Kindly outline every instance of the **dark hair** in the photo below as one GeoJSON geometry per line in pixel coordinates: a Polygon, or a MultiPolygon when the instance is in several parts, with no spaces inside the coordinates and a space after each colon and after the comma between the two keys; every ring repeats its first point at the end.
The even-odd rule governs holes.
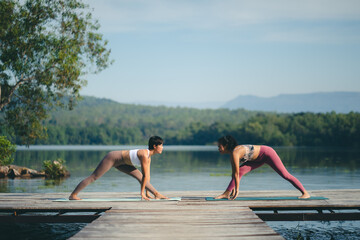
{"type": "Polygon", "coordinates": [[[225,149],[230,150],[228,151],[233,151],[236,146],[238,145],[237,142],[234,137],[233,137],[229,135],[225,136],[224,136],[218,139],[218,144],[219,144],[225,147],[225,149]]]}
{"type": "Polygon", "coordinates": [[[162,138],[158,136],[153,136],[151,137],[150,138],[148,144],[149,150],[150,150],[154,149],[154,145],[157,146],[163,144],[163,142],[164,142],[162,138]]]}

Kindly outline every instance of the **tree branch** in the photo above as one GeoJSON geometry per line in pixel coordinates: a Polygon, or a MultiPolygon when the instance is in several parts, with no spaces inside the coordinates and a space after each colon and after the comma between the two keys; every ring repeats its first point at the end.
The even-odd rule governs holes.
{"type": "Polygon", "coordinates": [[[1,86],[0,89],[0,110],[1,110],[7,105],[11,102],[11,99],[15,92],[18,87],[27,81],[30,81],[34,79],[34,77],[30,77],[30,78],[23,79],[17,82],[12,88],[6,100],[5,101],[1,101],[1,86]]]}

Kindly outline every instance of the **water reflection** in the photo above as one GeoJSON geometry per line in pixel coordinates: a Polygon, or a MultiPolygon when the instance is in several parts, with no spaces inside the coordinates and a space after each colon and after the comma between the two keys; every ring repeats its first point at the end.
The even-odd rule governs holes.
{"type": "Polygon", "coordinates": [[[317,221],[305,222],[307,221],[295,222],[281,222],[266,222],[270,227],[280,234],[286,239],[297,239],[326,240],[331,239],[335,240],[352,239],[350,240],[360,239],[359,233],[360,225],[360,221],[332,221],[328,222],[324,221],[321,222],[317,221]]]}
{"type": "Polygon", "coordinates": [[[2,239],[13,240],[23,239],[30,240],[46,240],[50,239],[55,240],[59,240],[68,239],[74,235],[78,232],[84,227],[86,226],[86,223],[59,223],[55,224],[47,223],[2,223],[0,226],[0,230],[2,234],[2,239]]]}
{"type": "MultiPolygon", "coordinates": [[[[286,167],[304,169],[309,169],[316,168],[353,171],[359,169],[360,159],[360,150],[353,149],[315,148],[306,148],[283,147],[279,148],[275,148],[284,163],[286,167]]],[[[152,166],[152,170],[159,171],[173,172],[177,171],[188,172],[196,172],[211,169],[215,171],[222,168],[228,169],[229,165],[228,155],[221,155],[216,151],[203,151],[200,146],[199,149],[190,151],[164,151],[162,155],[157,155],[153,157],[152,166]]],[[[100,161],[107,153],[110,150],[81,150],[77,151],[59,150],[22,150],[16,152],[14,164],[37,169],[41,169],[43,161],[48,160],[52,160],[60,158],[65,160],[68,168],[71,172],[84,173],[94,169],[100,161]]]]}
{"type": "MultiPolygon", "coordinates": [[[[166,148],[163,154],[154,156],[152,160],[151,171],[151,182],[161,191],[196,190],[217,190],[222,191],[227,185],[230,179],[231,169],[228,155],[221,155],[216,150],[216,146],[200,148],[182,149],[180,147],[166,148]]],[[[353,149],[280,147],[275,148],[289,171],[301,181],[308,190],[316,189],[357,188],[360,182],[360,158],[360,150],[353,149]]],[[[103,149],[87,147],[86,149],[76,150],[59,149],[49,150],[21,150],[16,152],[14,164],[41,170],[44,160],[65,159],[67,167],[71,174],[70,178],[56,182],[43,179],[33,179],[29,180],[17,179],[0,179],[0,192],[39,192],[62,191],[71,191],[82,179],[90,174],[110,149],[103,149]]],[[[293,189],[291,185],[280,177],[266,165],[246,175],[241,181],[240,190],[293,189]],[[270,184],[264,186],[264,181],[270,184]]],[[[138,183],[132,179],[116,170],[112,169],[99,180],[87,188],[86,191],[138,191],[138,183]]],[[[114,146],[113,150],[118,150],[123,148],[114,146]]]]}

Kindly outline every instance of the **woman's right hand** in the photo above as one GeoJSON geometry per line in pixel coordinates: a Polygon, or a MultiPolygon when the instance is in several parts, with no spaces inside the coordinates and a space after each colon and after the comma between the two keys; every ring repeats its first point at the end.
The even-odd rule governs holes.
{"type": "Polygon", "coordinates": [[[231,197],[231,193],[233,193],[227,190],[224,192],[224,193],[214,198],[215,199],[228,199],[231,197]]]}
{"type": "Polygon", "coordinates": [[[143,191],[141,194],[141,200],[145,199],[146,201],[150,201],[150,200],[143,191]]]}
{"type": "Polygon", "coordinates": [[[150,194],[148,190],[146,188],[146,197],[150,198],[148,199],[153,199],[153,198],[150,194]]]}

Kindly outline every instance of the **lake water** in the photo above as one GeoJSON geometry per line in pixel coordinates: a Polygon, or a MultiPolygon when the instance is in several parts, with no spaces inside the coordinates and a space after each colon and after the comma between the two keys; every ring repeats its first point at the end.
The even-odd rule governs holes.
{"type": "MultiPolygon", "coordinates": [[[[163,154],[153,156],[151,167],[151,183],[160,191],[218,190],[220,194],[227,186],[230,179],[231,169],[227,155],[220,155],[215,146],[165,146],[163,154]]],[[[32,146],[30,148],[18,147],[16,154],[14,164],[40,170],[44,160],[54,160],[60,158],[66,160],[66,165],[71,174],[70,178],[57,182],[41,179],[22,180],[18,179],[0,179],[0,192],[34,192],[38,193],[51,192],[71,192],[80,181],[94,170],[99,162],[108,151],[139,148],[146,148],[144,146],[32,146]]],[[[349,189],[360,188],[360,149],[320,148],[274,147],[290,173],[297,177],[307,190],[332,189],[349,189]]],[[[271,227],[288,239],[359,239],[360,226],[359,221],[346,222],[267,222],[271,227]]],[[[268,166],[264,166],[246,175],[241,181],[240,190],[293,190],[292,185],[280,177],[268,166]]],[[[100,179],[87,187],[84,191],[135,192],[140,188],[137,181],[113,168],[100,179]]],[[[65,239],[69,237],[69,226],[65,224],[39,224],[35,226],[19,225],[13,228],[31,229],[38,228],[44,231],[44,235],[49,234],[55,239],[65,239]]],[[[72,225],[74,235],[84,224],[72,225]]]]}

